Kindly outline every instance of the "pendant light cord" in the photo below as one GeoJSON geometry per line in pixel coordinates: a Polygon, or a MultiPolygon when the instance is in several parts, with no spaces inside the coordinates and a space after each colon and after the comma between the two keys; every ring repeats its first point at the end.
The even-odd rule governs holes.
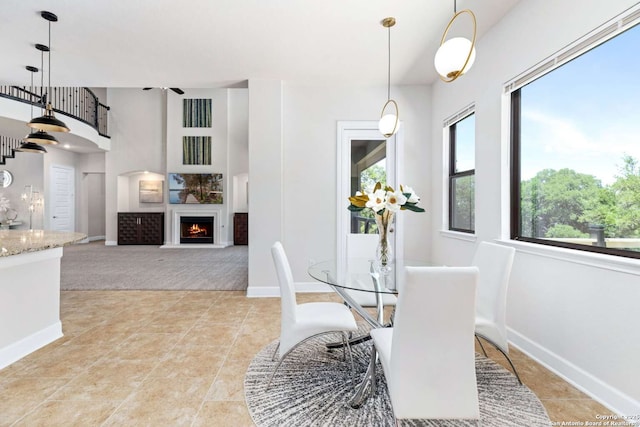
{"type": "Polygon", "coordinates": [[[51,94],[51,81],[50,77],[51,63],[51,22],[50,20],[48,21],[49,25],[49,41],[48,62],[48,84],[47,97],[46,101],[49,103],[51,102],[50,98],[51,94]]]}
{"type": "Polygon", "coordinates": [[[41,67],[40,71],[41,75],[41,84],[40,89],[41,93],[40,94],[41,114],[45,113],[44,112],[45,101],[44,96],[44,51],[41,51],[41,67]]]}
{"type": "Polygon", "coordinates": [[[390,100],[391,99],[390,94],[390,79],[391,59],[391,42],[390,38],[391,26],[389,26],[388,29],[388,100],[390,100]]]}
{"type": "Polygon", "coordinates": [[[31,71],[30,74],[31,74],[31,78],[30,97],[31,117],[31,121],[33,118],[33,89],[34,91],[33,84],[34,78],[33,73],[35,72],[31,71]]]}
{"type": "Polygon", "coordinates": [[[457,0],[454,0],[454,16],[457,12],[457,0]]]}

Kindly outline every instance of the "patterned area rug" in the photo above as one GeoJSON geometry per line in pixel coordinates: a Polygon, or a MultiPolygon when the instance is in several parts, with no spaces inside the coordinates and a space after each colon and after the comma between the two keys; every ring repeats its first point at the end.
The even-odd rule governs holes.
{"type": "MultiPolygon", "coordinates": [[[[308,342],[299,347],[285,359],[273,380],[269,390],[264,389],[275,364],[271,359],[277,342],[272,343],[261,350],[254,358],[247,371],[244,382],[246,402],[254,422],[258,427],[277,426],[395,426],[391,406],[381,365],[377,370],[377,389],[360,409],[353,409],[346,403],[352,395],[354,389],[350,383],[349,364],[342,361],[342,350],[327,351],[323,343],[335,340],[338,336],[325,335],[308,342]]],[[[550,421],[542,404],[532,391],[518,382],[513,374],[489,359],[477,354],[476,363],[480,408],[480,423],[475,421],[431,420],[407,420],[399,425],[406,426],[433,426],[443,427],[456,426],[526,427],[549,426],[550,421]]],[[[370,352],[370,342],[352,347],[358,378],[365,372],[370,352]]]]}
{"type": "Polygon", "coordinates": [[[246,290],[248,281],[248,246],[232,246],[221,249],[187,248],[160,248],[156,246],[105,246],[103,242],[93,242],[88,244],[77,244],[64,247],[61,263],[61,289],[66,290],[246,290]]]}

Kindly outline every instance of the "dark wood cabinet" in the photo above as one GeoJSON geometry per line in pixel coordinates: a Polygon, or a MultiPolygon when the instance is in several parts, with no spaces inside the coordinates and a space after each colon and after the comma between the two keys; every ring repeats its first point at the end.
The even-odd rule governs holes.
{"type": "Polygon", "coordinates": [[[164,213],[120,212],[118,215],[118,245],[160,245],[164,244],[164,213]]]}
{"type": "Polygon", "coordinates": [[[248,213],[234,213],[234,245],[248,245],[248,213]]]}

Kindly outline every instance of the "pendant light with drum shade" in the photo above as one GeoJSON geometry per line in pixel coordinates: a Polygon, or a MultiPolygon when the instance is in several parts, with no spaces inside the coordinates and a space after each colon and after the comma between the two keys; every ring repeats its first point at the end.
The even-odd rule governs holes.
{"type": "MultiPolygon", "coordinates": [[[[46,144],[53,145],[58,144],[57,139],[52,135],[42,130],[34,130],[24,138],[24,143],[16,151],[39,153],[43,154],[47,152],[46,149],[38,144],[46,144]]],[[[49,52],[49,47],[41,44],[35,44],[35,48],[41,52],[41,74],[40,95],[41,99],[40,104],[44,107],[44,82],[43,78],[44,72],[44,52],[49,52]]],[[[31,118],[33,121],[33,96],[34,92],[33,81],[33,73],[38,71],[37,67],[27,66],[26,69],[31,72],[30,105],[31,103],[31,118]]]]}
{"type": "Polygon", "coordinates": [[[391,50],[390,31],[391,27],[395,25],[396,21],[394,17],[387,17],[381,21],[382,26],[388,29],[388,74],[387,97],[387,101],[382,108],[381,117],[379,121],[379,130],[386,139],[394,135],[398,131],[399,117],[398,106],[395,100],[391,99],[390,94],[390,78],[391,56],[391,50]],[[395,110],[395,112],[388,112],[385,114],[386,109],[392,106],[395,110]]]}
{"type": "Polygon", "coordinates": [[[441,44],[435,55],[434,62],[435,67],[441,79],[445,82],[452,82],[465,73],[471,68],[475,60],[476,54],[475,48],[476,34],[476,19],[474,13],[468,9],[464,9],[457,13],[457,7],[456,0],[454,0],[454,15],[448,24],[444,32],[441,40],[441,44]],[[471,40],[464,37],[454,37],[446,40],[448,33],[456,19],[463,15],[467,15],[471,18],[473,25],[473,34],[471,40]]]}
{"type": "Polygon", "coordinates": [[[69,132],[69,129],[64,122],[56,118],[53,111],[53,107],[51,103],[51,22],[57,22],[58,19],[56,15],[47,11],[42,11],[40,16],[49,22],[49,42],[48,57],[49,61],[48,78],[48,89],[43,99],[43,103],[46,103],[45,114],[39,117],[32,119],[28,124],[29,127],[45,131],[62,132],[69,132]]]}
{"type": "MultiPolygon", "coordinates": [[[[31,133],[24,138],[24,142],[15,151],[24,152],[39,153],[43,154],[47,152],[45,148],[38,144],[38,142],[41,142],[39,133],[42,133],[47,136],[51,138],[55,141],[55,138],[43,131],[39,131],[31,133]]],[[[34,90],[33,83],[33,74],[39,71],[38,68],[31,66],[26,66],[26,69],[30,72],[31,76],[30,98],[31,110],[31,118],[33,118],[33,94],[34,90]]]]}

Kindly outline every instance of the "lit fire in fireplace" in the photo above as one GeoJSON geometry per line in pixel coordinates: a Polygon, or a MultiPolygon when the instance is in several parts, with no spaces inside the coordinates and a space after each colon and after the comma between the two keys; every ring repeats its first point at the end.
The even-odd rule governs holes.
{"type": "Polygon", "coordinates": [[[192,226],[188,228],[188,232],[190,236],[207,236],[207,229],[205,228],[200,228],[198,224],[193,224],[192,226]]]}

